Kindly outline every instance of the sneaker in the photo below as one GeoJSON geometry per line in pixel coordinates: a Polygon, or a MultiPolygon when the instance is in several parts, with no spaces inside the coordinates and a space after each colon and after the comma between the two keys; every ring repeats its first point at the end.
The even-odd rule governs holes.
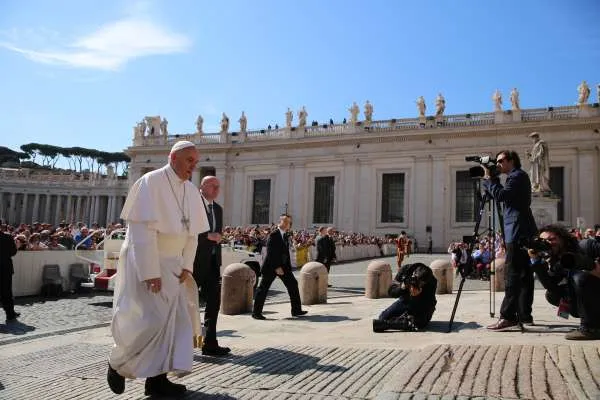
{"type": "Polygon", "coordinates": [[[497,331],[503,331],[516,326],[518,325],[517,322],[504,319],[500,318],[496,323],[489,325],[486,327],[488,330],[497,331]]]}
{"type": "Polygon", "coordinates": [[[600,340],[600,330],[588,330],[580,327],[579,329],[570,332],[565,335],[566,340],[600,340]]]}

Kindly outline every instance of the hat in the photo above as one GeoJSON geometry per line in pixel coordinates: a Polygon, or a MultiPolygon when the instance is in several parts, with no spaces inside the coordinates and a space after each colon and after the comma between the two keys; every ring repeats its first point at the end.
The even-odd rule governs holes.
{"type": "Polygon", "coordinates": [[[180,141],[177,141],[172,147],[170,151],[170,154],[189,147],[195,147],[195,144],[189,141],[185,141],[184,140],[180,141]]]}
{"type": "Polygon", "coordinates": [[[528,135],[530,137],[539,137],[539,133],[537,132],[533,132],[528,135]]]}

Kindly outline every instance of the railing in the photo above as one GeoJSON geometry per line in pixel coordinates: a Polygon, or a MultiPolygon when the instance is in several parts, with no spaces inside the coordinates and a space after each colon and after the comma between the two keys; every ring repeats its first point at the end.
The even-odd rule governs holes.
{"type": "MultiPolygon", "coordinates": [[[[247,141],[261,141],[282,138],[333,136],[347,134],[359,134],[373,132],[387,132],[422,129],[453,128],[476,126],[495,125],[496,112],[485,112],[483,113],[449,115],[438,118],[429,115],[425,120],[421,118],[412,118],[381,120],[373,121],[367,125],[362,121],[355,125],[348,124],[326,124],[305,126],[303,132],[299,132],[297,127],[292,130],[287,128],[265,129],[247,131],[244,141],[240,133],[230,134],[209,134],[201,135],[193,134],[162,136],[151,136],[134,138],[134,145],[169,145],[178,140],[188,140],[198,144],[208,144],[241,143],[247,141]]],[[[577,106],[562,106],[560,107],[552,107],[520,110],[522,122],[550,120],[562,120],[578,118],[581,112],[577,106]]],[[[600,116],[600,109],[596,106],[589,105],[591,112],[585,115],[600,116]]],[[[504,114],[510,114],[506,110],[504,114]]]]}
{"type": "Polygon", "coordinates": [[[5,182],[21,183],[25,181],[32,184],[43,184],[45,187],[50,186],[63,186],[67,184],[72,187],[84,187],[95,186],[110,187],[112,186],[121,187],[127,190],[128,186],[127,180],[114,177],[110,177],[98,175],[83,175],[52,173],[41,173],[34,170],[21,169],[17,170],[0,170],[0,181],[5,182]]]}

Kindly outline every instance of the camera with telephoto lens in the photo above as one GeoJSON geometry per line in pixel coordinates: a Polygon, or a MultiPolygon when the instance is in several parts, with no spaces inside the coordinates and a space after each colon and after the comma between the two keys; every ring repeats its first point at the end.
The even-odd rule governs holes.
{"type": "MultiPolygon", "coordinates": [[[[471,162],[476,162],[488,169],[491,177],[498,176],[499,172],[497,168],[496,161],[491,156],[487,155],[483,156],[476,155],[472,156],[466,156],[464,161],[471,162]]],[[[485,174],[484,168],[480,166],[476,166],[469,169],[469,173],[471,178],[482,178],[485,174]]]]}
{"type": "Polygon", "coordinates": [[[571,252],[566,252],[557,257],[552,257],[551,244],[547,241],[541,238],[537,238],[530,241],[528,245],[528,253],[545,260],[548,265],[548,271],[550,275],[559,276],[567,276],[570,270],[584,270],[588,269],[587,265],[578,265],[578,260],[575,253],[571,252]]]}

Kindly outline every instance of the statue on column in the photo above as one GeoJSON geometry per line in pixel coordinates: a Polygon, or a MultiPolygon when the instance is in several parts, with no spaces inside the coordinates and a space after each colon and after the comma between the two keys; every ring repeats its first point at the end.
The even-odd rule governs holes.
{"type": "Polygon", "coordinates": [[[356,125],[358,119],[358,115],[360,111],[358,105],[354,101],[352,105],[348,110],[351,114],[350,117],[350,121],[351,125],[356,125]]]}
{"type": "Polygon", "coordinates": [[[288,129],[291,128],[293,119],[293,113],[289,107],[288,106],[286,113],[285,112],[286,122],[286,126],[288,129]]]}
{"type": "Polygon", "coordinates": [[[298,118],[299,122],[298,127],[300,128],[304,128],[306,125],[306,119],[308,115],[307,111],[306,110],[304,105],[301,110],[298,111],[298,118]]]}
{"type": "Polygon", "coordinates": [[[143,119],[138,123],[140,134],[140,136],[144,136],[146,134],[147,126],[146,121],[147,120],[143,119]]]}
{"type": "Polygon", "coordinates": [[[494,102],[495,111],[502,111],[502,95],[498,88],[497,88],[492,97],[492,99],[494,102]]]}
{"type": "Polygon", "coordinates": [[[134,138],[136,138],[143,137],[145,132],[145,126],[142,130],[141,122],[138,122],[134,128],[134,138]]]}
{"type": "Polygon", "coordinates": [[[162,121],[160,122],[160,126],[161,134],[165,136],[168,136],[168,121],[167,119],[163,117],[162,121]]]}
{"type": "Polygon", "coordinates": [[[436,108],[436,117],[440,117],[443,116],[445,109],[445,99],[441,93],[438,93],[438,97],[437,95],[435,102],[436,108]]]}
{"type": "Polygon", "coordinates": [[[220,122],[221,128],[221,132],[227,133],[229,128],[229,119],[225,113],[223,111],[222,115],[221,124],[220,122]]]}
{"type": "Polygon", "coordinates": [[[373,111],[373,105],[367,100],[364,106],[364,114],[365,120],[369,125],[372,121],[373,111]]]}
{"type": "Polygon", "coordinates": [[[512,111],[516,111],[520,110],[519,92],[518,92],[517,88],[513,88],[510,95],[511,107],[512,111]]]}
{"type": "Polygon", "coordinates": [[[198,134],[202,134],[203,132],[203,117],[200,115],[199,114],[196,120],[196,133],[198,134]]]}
{"type": "Polygon", "coordinates": [[[423,96],[419,96],[419,97],[416,101],[417,106],[419,113],[419,117],[425,117],[426,110],[426,106],[425,101],[423,96]]]}
{"type": "Polygon", "coordinates": [[[597,92],[597,103],[600,103],[600,84],[597,84],[596,88],[597,92]]]}
{"type": "Polygon", "coordinates": [[[549,184],[549,172],[550,168],[549,157],[549,152],[547,143],[541,139],[538,132],[534,132],[529,135],[533,142],[533,146],[531,151],[527,151],[527,155],[531,164],[530,175],[532,186],[532,192],[537,193],[544,192],[548,193],[551,192],[549,184]]]}
{"type": "Polygon", "coordinates": [[[585,80],[577,87],[578,93],[578,105],[581,106],[587,104],[590,94],[590,89],[585,80]]]}
{"type": "Polygon", "coordinates": [[[247,128],[247,119],[244,112],[243,110],[240,118],[238,121],[240,125],[240,132],[246,132],[247,128]]]}

